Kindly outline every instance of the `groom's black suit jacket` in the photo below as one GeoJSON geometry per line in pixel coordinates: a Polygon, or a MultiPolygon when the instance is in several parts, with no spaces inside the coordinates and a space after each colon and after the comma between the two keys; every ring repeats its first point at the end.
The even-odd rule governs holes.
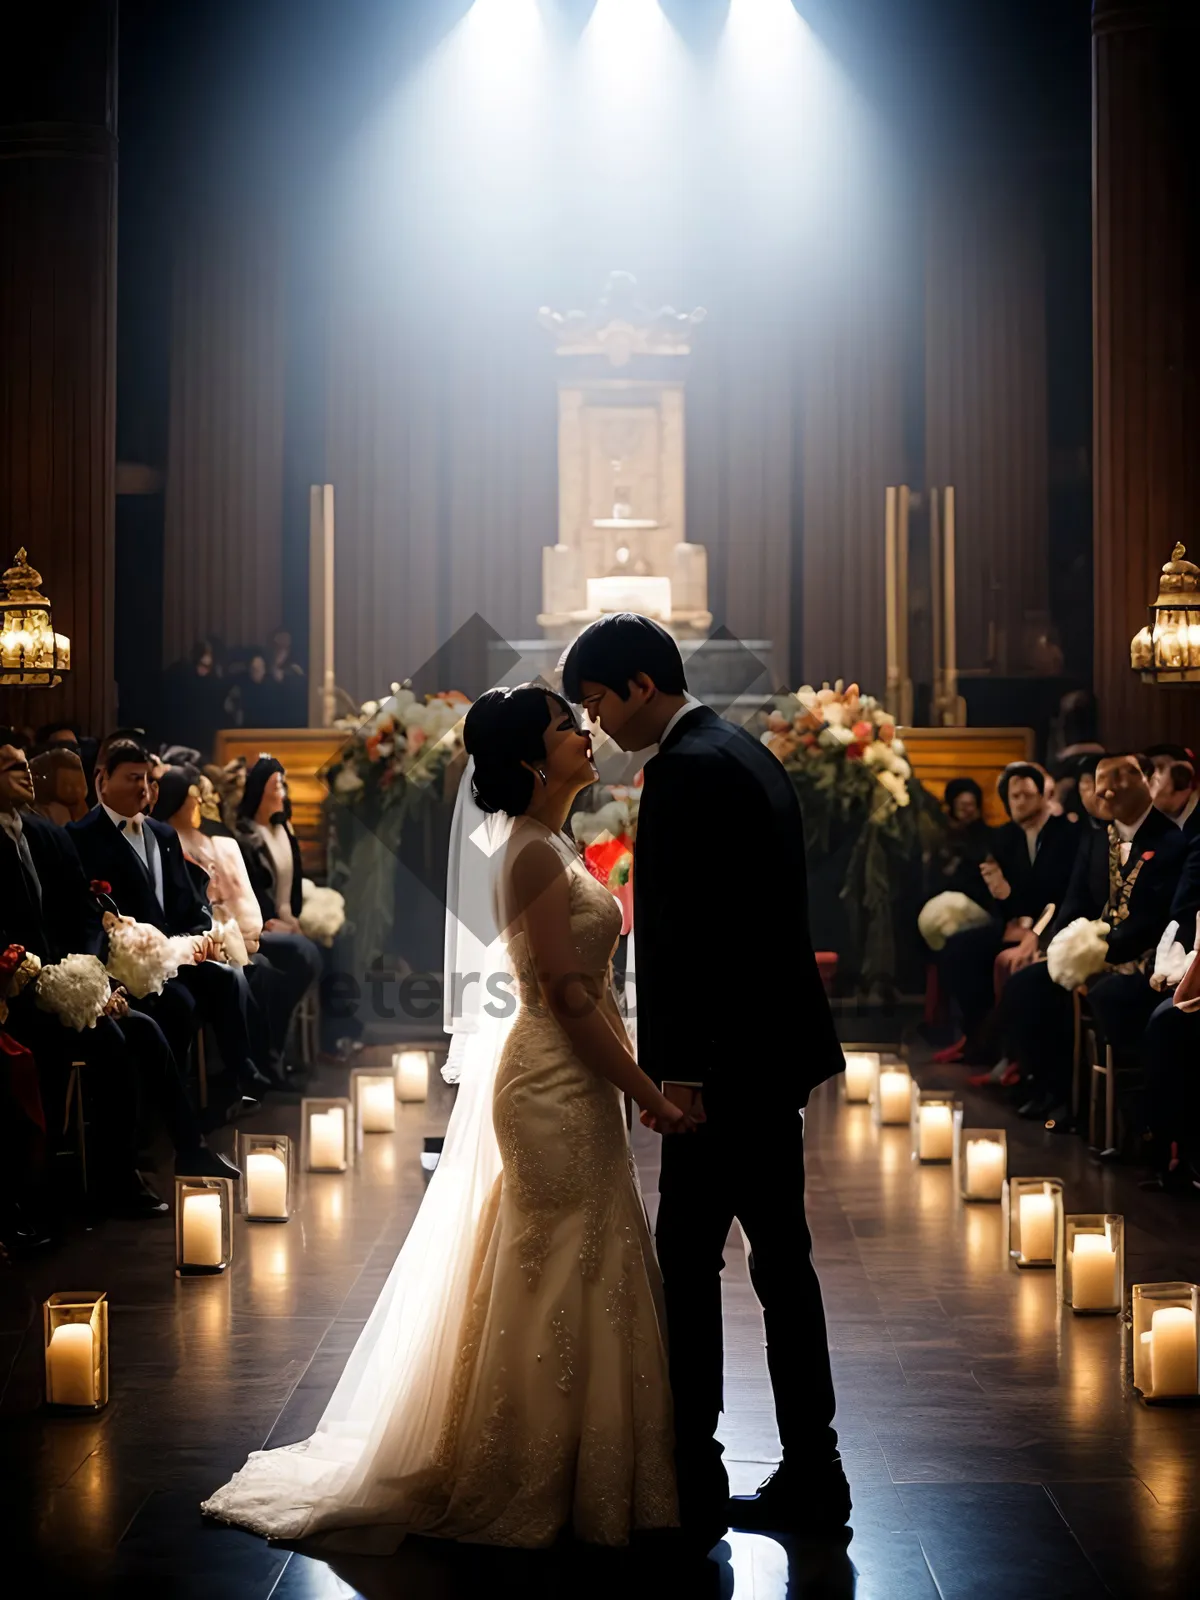
{"type": "Polygon", "coordinates": [[[759,1093],[771,1109],[802,1107],[815,1086],[845,1066],[809,935],[803,822],[793,786],[779,760],[746,732],[701,705],[683,715],[644,769],[634,873],[636,994],[639,1062],[651,1078],[701,1082],[710,1104],[750,1102],[759,1093]]]}
{"type": "Polygon", "coordinates": [[[170,936],[208,932],[212,925],[210,911],[189,876],[178,834],[172,827],[147,817],[142,826],[154,835],[162,865],[163,904],[158,901],[152,876],[99,804],[79,820],[68,825],[67,831],[90,878],[106,880],[111,886],[111,897],[121,913],[153,925],[170,936]]]}

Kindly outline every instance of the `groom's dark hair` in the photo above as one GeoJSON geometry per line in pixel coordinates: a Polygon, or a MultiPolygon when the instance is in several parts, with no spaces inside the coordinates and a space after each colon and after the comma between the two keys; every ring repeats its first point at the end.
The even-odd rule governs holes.
{"type": "Polygon", "coordinates": [[[568,699],[579,704],[584,680],[602,684],[627,700],[630,679],[644,672],[662,693],[683,695],[687,687],[682,657],[676,641],[664,627],[649,618],[628,612],[606,616],[589,625],[568,650],[562,665],[562,687],[568,699]]]}

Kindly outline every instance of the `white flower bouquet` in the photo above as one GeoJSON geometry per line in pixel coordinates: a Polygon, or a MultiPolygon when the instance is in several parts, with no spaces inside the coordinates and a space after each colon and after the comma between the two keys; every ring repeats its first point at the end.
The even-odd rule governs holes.
{"type": "Polygon", "coordinates": [[[343,895],[335,889],[315,885],[312,880],[305,878],[302,885],[303,902],[299,918],[301,930],[311,939],[328,948],[332,946],[345,921],[345,900],[343,895]]]}
{"type": "Polygon", "coordinates": [[[37,979],[35,998],[38,1008],[57,1017],[63,1025],[79,1032],[93,1028],[104,1013],[110,998],[109,976],[99,958],[86,954],[73,954],[54,964],[43,966],[37,979]]]}
{"type": "Polygon", "coordinates": [[[990,919],[988,913],[968,896],[958,891],[944,891],[934,896],[924,904],[918,916],[918,931],[931,950],[940,951],[950,937],[967,929],[986,924],[990,919]]]}
{"type": "Polygon", "coordinates": [[[1078,918],[1067,924],[1051,941],[1046,952],[1049,975],[1056,984],[1068,990],[1076,989],[1104,970],[1107,962],[1107,943],[1111,927],[1104,921],[1078,918]]]}
{"type": "Polygon", "coordinates": [[[176,976],[181,967],[195,964],[196,942],[192,936],[168,936],[152,925],[107,911],[103,917],[103,925],[108,937],[107,971],[110,977],[136,999],[161,994],[167,981],[176,976]]]}

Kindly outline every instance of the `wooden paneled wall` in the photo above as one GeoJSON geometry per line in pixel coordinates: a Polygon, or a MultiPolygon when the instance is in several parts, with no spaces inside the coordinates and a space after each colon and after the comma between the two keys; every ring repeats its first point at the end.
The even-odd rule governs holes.
{"type": "Polygon", "coordinates": [[[223,203],[192,205],[177,232],[174,265],[164,579],[164,653],[167,663],[183,655],[195,640],[215,631],[230,646],[261,644],[282,621],[281,554],[285,360],[284,259],[280,225],[272,207],[249,208],[223,203]]]}

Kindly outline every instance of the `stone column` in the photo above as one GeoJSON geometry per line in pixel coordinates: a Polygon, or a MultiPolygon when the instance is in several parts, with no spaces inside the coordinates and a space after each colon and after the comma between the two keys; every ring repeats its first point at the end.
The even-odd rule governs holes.
{"type": "Polygon", "coordinates": [[[1200,690],[1144,686],[1129,667],[1129,640],[1146,618],[1159,570],[1179,538],[1200,556],[1200,153],[1194,136],[1196,51],[1200,43],[1200,9],[1193,0],[1093,0],[1094,543],[1095,679],[1105,740],[1120,747],[1174,738],[1192,744],[1200,734],[1200,690]]]}
{"type": "Polygon", "coordinates": [[[113,606],[115,387],[116,0],[47,0],[21,12],[20,64],[8,76],[0,129],[0,475],[0,567],[24,544],[52,602],[55,627],[71,638],[73,671],[60,689],[0,692],[0,723],[75,719],[83,731],[102,734],[113,718],[113,606]]]}

